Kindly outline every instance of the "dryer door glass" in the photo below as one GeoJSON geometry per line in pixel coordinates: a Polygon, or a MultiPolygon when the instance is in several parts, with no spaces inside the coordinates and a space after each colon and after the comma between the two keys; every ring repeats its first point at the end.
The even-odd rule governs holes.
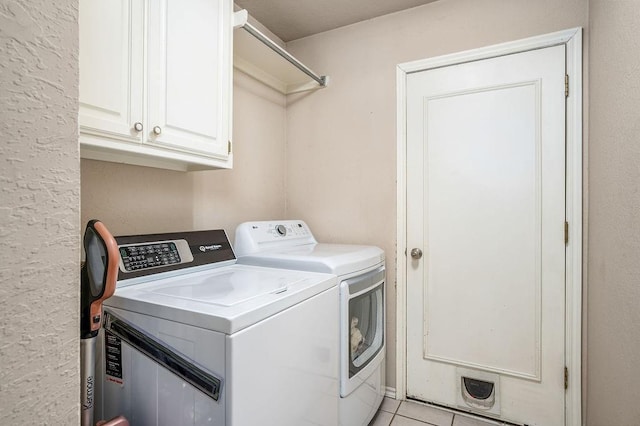
{"type": "Polygon", "coordinates": [[[349,377],[356,375],[359,371],[367,365],[383,347],[384,341],[383,337],[384,317],[383,291],[384,281],[380,281],[377,285],[366,292],[349,299],[350,352],[349,361],[349,377]]]}

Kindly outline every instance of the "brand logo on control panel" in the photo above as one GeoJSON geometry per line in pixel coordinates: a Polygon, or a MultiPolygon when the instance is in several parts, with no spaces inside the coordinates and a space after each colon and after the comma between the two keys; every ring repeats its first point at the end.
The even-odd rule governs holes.
{"type": "Polygon", "coordinates": [[[206,252],[219,250],[220,249],[222,248],[222,245],[217,244],[213,244],[211,245],[203,245],[199,246],[199,250],[204,253],[206,252]]]}

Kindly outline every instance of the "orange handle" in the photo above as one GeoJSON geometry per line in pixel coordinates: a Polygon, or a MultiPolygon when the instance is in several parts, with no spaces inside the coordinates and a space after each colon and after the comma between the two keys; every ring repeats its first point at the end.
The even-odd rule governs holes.
{"type": "Polygon", "coordinates": [[[104,242],[106,248],[108,263],[106,266],[104,289],[102,296],[92,302],[90,307],[91,331],[99,330],[101,324],[102,302],[112,296],[115,291],[118,273],[118,268],[120,256],[117,243],[115,239],[102,222],[96,221],[93,226],[96,232],[104,242]]]}

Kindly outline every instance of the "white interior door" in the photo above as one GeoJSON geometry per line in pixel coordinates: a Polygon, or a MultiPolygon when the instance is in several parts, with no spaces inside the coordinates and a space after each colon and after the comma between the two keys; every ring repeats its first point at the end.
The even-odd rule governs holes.
{"type": "Polygon", "coordinates": [[[407,75],[407,247],[421,249],[423,257],[407,261],[407,396],[529,425],[564,425],[565,317],[565,46],[562,45],[414,73],[407,75]],[[469,390],[480,382],[464,382],[465,377],[493,384],[493,395],[484,399],[468,398],[469,390]]]}

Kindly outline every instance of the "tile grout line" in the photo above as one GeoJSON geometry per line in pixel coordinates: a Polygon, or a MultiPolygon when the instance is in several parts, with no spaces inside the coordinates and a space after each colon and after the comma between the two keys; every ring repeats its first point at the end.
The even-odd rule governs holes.
{"type": "Polygon", "coordinates": [[[393,419],[394,420],[398,410],[402,402],[400,402],[396,407],[392,414],[392,416],[389,422],[389,426],[393,423],[393,419]]]}
{"type": "Polygon", "coordinates": [[[397,406],[392,414],[392,417],[389,422],[389,426],[392,424],[398,410],[401,404],[401,401],[397,406]]]}

